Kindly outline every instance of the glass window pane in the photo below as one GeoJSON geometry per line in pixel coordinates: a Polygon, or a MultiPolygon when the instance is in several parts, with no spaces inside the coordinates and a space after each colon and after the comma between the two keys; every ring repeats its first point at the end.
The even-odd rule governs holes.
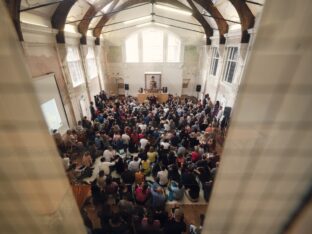
{"type": "Polygon", "coordinates": [[[173,35],[169,34],[168,37],[167,55],[167,62],[180,62],[180,53],[181,43],[180,39],[173,35]]]}
{"type": "Polygon", "coordinates": [[[143,31],[142,35],[143,45],[143,62],[163,62],[163,32],[155,29],[151,29],[143,31]]]}
{"type": "Polygon", "coordinates": [[[135,62],[139,62],[139,55],[138,38],[138,34],[135,34],[131,36],[126,40],[126,62],[128,63],[135,62]]]}

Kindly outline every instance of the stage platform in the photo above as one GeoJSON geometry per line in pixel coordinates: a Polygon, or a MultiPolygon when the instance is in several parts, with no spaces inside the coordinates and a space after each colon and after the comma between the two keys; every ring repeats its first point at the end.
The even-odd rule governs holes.
{"type": "Polygon", "coordinates": [[[154,93],[148,92],[150,93],[138,93],[137,98],[139,103],[142,103],[146,101],[149,96],[155,96],[160,103],[164,103],[168,101],[169,95],[166,93],[154,93]]]}

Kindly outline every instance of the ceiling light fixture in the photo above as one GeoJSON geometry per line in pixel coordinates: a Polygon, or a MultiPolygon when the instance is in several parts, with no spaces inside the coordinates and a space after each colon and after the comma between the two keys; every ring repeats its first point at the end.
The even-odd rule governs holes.
{"type": "Polygon", "coordinates": [[[125,21],[124,24],[128,24],[136,22],[143,20],[150,19],[151,18],[150,14],[149,16],[146,16],[142,17],[129,20],[125,21]]]}
{"type": "Polygon", "coordinates": [[[163,5],[157,4],[154,5],[157,7],[157,8],[165,10],[170,11],[177,13],[186,15],[191,16],[192,14],[192,12],[188,11],[182,10],[175,8],[163,5]]]}

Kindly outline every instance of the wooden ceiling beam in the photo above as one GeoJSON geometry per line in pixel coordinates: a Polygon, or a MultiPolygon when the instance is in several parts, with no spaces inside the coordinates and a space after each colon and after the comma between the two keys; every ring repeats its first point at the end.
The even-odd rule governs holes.
{"type": "Polygon", "coordinates": [[[66,21],[68,14],[73,6],[77,1],[78,0],[68,0],[61,2],[56,9],[51,19],[51,23],[53,28],[58,30],[58,34],[56,36],[57,43],[61,43],[63,44],[65,43],[65,39],[64,30],[66,21]]]}
{"type": "MultiPolygon", "coordinates": [[[[159,2],[169,4],[181,9],[188,10],[194,12],[193,16],[203,27],[205,31],[205,33],[207,37],[207,43],[210,44],[210,39],[209,37],[213,35],[213,30],[205,19],[199,12],[197,9],[191,9],[180,2],[179,1],[165,0],[160,0],[156,1],[159,2]]],[[[108,21],[114,14],[105,14],[101,19],[94,29],[93,32],[94,37],[98,38],[97,40],[99,43],[99,38],[101,34],[103,28],[108,21]]],[[[142,3],[151,2],[147,0],[129,0],[117,7],[114,11],[119,11],[131,6],[142,3]]],[[[195,7],[193,3],[191,3],[194,7],[195,7]]]]}
{"type": "Polygon", "coordinates": [[[229,27],[226,21],[223,17],[222,15],[217,8],[218,7],[215,7],[211,1],[203,0],[193,0],[196,2],[204,8],[211,16],[215,20],[218,27],[219,32],[220,36],[220,44],[225,44],[225,36],[224,36],[228,31],[229,27]]]}
{"type": "Polygon", "coordinates": [[[187,0],[187,1],[191,7],[193,12],[193,16],[198,20],[203,27],[206,35],[206,43],[207,45],[211,45],[211,41],[210,37],[213,36],[213,30],[205,18],[204,18],[195,5],[192,1],[193,0],[187,0]]]}
{"type": "Polygon", "coordinates": [[[99,12],[107,5],[111,3],[113,1],[115,1],[115,4],[113,2],[112,5],[115,5],[117,4],[119,0],[113,0],[111,1],[105,2],[96,6],[90,6],[88,10],[81,21],[79,22],[78,27],[78,31],[82,36],[80,40],[80,43],[83,44],[87,44],[87,32],[89,28],[89,26],[92,20],[97,14],[99,12]]]}
{"type": "Polygon", "coordinates": [[[242,35],[241,39],[241,43],[248,43],[250,38],[250,36],[248,32],[248,29],[254,28],[255,18],[248,6],[245,0],[229,0],[232,4],[236,10],[240,18],[241,24],[242,35]]]}

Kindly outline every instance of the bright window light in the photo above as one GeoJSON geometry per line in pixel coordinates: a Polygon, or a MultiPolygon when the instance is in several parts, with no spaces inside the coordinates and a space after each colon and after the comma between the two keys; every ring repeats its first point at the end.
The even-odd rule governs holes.
{"type": "Polygon", "coordinates": [[[84,83],[84,75],[81,61],[79,52],[78,47],[67,46],[67,62],[70,75],[73,87],[76,87],[84,83]]]}
{"type": "Polygon", "coordinates": [[[126,62],[129,63],[134,63],[139,62],[139,55],[138,38],[138,34],[134,34],[127,39],[125,43],[126,49],[126,62]]]}
{"type": "Polygon", "coordinates": [[[162,31],[154,29],[149,29],[142,32],[143,50],[143,62],[163,62],[163,42],[164,34],[162,31]]]}
{"type": "Polygon", "coordinates": [[[93,47],[88,47],[88,52],[86,57],[87,71],[89,79],[93,79],[97,77],[98,75],[96,62],[95,58],[94,51],[93,47]]]}
{"type": "Polygon", "coordinates": [[[180,62],[181,42],[180,39],[176,36],[172,34],[168,34],[167,54],[167,62],[180,62]]]}
{"type": "Polygon", "coordinates": [[[45,119],[48,126],[49,130],[52,130],[61,128],[63,124],[62,123],[61,117],[59,112],[57,106],[55,99],[52,99],[46,102],[41,105],[41,109],[43,113],[45,119]]]}

